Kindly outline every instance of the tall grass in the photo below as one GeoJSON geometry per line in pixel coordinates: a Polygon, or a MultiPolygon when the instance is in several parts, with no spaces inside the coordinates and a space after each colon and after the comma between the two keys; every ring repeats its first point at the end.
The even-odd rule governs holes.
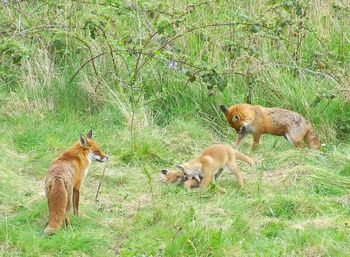
{"type": "Polygon", "coordinates": [[[38,2],[3,3],[1,32],[3,36],[1,42],[2,78],[2,111],[8,114],[25,111],[51,112],[63,108],[73,112],[99,113],[107,106],[119,109],[128,121],[142,110],[143,114],[150,115],[149,119],[161,125],[176,116],[197,116],[224,124],[218,108],[221,103],[230,104],[246,101],[267,106],[279,106],[300,112],[313,121],[324,140],[334,140],[336,136],[344,137],[349,128],[343,124],[349,121],[349,106],[345,101],[347,91],[338,89],[348,86],[349,51],[347,34],[349,29],[343,22],[349,17],[347,2],[317,1],[248,1],[214,2],[180,3],[166,2],[98,2],[94,3],[74,1],[62,4],[50,0],[46,5],[38,2]],[[219,74],[219,82],[226,83],[216,87],[215,81],[211,80],[207,84],[203,75],[213,70],[219,74]],[[252,31],[252,25],[258,26],[258,31],[252,31]]]}

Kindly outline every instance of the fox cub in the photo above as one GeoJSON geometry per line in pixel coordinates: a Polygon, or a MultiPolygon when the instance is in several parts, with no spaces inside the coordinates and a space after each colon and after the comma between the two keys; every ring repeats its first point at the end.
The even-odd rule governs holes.
{"type": "Polygon", "coordinates": [[[179,184],[183,183],[185,188],[188,189],[199,187],[202,177],[198,176],[194,177],[185,176],[185,174],[182,169],[181,165],[177,165],[178,170],[170,170],[164,169],[161,171],[163,175],[163,181],[169,183],[174,183],[179,184]]]}
{"type": "Polygon", "coordinates": [[[241,160],[251,165],[255,165],[255,162],[249,157],[226,145],[220,144],[215,144],[208,147],[195,159],[189,161],[181,165],[177,165],[180,171],[174,171],[162,170],[162,172],[165,176],[165,180],[169,182],[178,182],[185,181],[185,188],[197,187],[204,188],[208,186],[212,180],[219,176],[225,167],[231,170],[236,177],[237,180],[240,187],[243,187],[243,178],[240,169],[236,163],[236,159],[241,160]]]}
{"type": "Polygon", "coordinates": [[[88,131],[87,137],[80,135],[80,140],[73,145],[72,147],[62,154],[51,164],[46,178],[45,185],[46,196],[48,200],[49,216],[49,221],[47,226],[43,232],[47,235],[53,234],[58,230],[59,230],[65,219],[66,225],[70,225],[69,210],[70,212],[72,200],[73,204],[74,214],[78,215],[79,193],[80,188],[85,176],[87,175],[89,166],[92,161],[104,162],[108,160],[108,158],[105,154],[101,152],[100,148],[92,138],[92,131],[88,131]]]}
{"type": "Polygon", "coordinates": [[[276,108],[265,108],[259,105],[241,104],[237,104],[228,108],[223,105],[220,106],[221,110],[223,111],[227,120],[231,127],[235,129],[238,134],[238,136],[234,145],[234,148],[238,149],[238,148],[247,134],[253,134],[253,150],[258,146],[260,138],[262,134],[269,134],[283,136],[296,147],[302,147],[304,142],[305,142],[310,149],[320,149],[320,141],[313,129],[311,123],[298,113],[284,109],[276,108]]]}

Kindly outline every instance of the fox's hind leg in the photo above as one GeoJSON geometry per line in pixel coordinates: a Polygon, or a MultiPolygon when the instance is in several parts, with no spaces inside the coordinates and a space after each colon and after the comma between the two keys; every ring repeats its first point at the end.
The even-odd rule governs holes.
{"type": "Polygon", "coordinates": [[[301,127],[292,127],[285,135],[285,136],[289,142],[291,142],[295,147],[299,148],[304,146],[304,138],[307,130],[303,126],[301,127]]]}
{"type": "Polygon", "coordinates": [[[68,197],[67,207],[66,208],[65,223],[66,227],[69,228],[71,227],[70,218],[70,214],[71,204],[72,200],[71,197],[68,197]]]}
{"type": "Polygon", "coordinates": [[[299,148],[303,146],[303,138],[298,137],[294,135],[289,135],[291,134],[287,133],[285,135],[288,141],[293,144],[296,148],[299,148]]]}

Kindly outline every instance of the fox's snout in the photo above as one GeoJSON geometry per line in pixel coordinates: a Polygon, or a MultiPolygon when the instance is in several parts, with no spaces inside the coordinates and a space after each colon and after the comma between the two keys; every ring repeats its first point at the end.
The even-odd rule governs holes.
{"type": "Polygon", "coordinates": [[[252,133],[253,131],[252,127],[251,126],[250,122],[245,122],[245,123],[236,129],[235,129],[238,134],[252,133]]]}
{"type": "Polygon", "coordinates": [[[96,153],[89,153],[89,159],[92,161],[104,162],[108,161],[108,157],[104,155],[96,153]]]}
{"type": "Polygon", "coordinates": [[[108,161],[108,157],[106,156],[103,157],[99,160],[96,161],[104,162],[108,161]]]}

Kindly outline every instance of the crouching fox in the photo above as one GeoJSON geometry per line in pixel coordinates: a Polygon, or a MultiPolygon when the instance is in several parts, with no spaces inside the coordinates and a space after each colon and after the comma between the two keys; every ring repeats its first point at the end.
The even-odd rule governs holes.
{"type": "Polygon", "coordinates": [[[222,144],[213,144],[204,149],[198,157],[187,162],[181,165],[176,165],[179,171],[169,170],[165,169],[161,171],[165,177],[165,181],[172,183],[184,182],[184,186],[189,189],[195,187],[205,188],[220,175],[224,168],[228,168],[235,175],[240,187],[243,187],[243,178],[239,167],[236,162],[237,159],[245,162],[253,166],[255,165],[255,161],[229,146],[222,144]]]}
{"type": "Polygon", "coordinates": [[[228,108],[223,105],[219,106],[224,113],[227,120],[231,127],[235,129],[238,134],[238,136],[234,145],[234,148],[238,148],[247,134],[253,134],[253,149],[257,147],[262,134],[269,134],[283,136],[296,147],[302,147],[304,142],[305,142],[310,149],[320,149],[320,141],[315,133],[311,123],[300,114],[289,110],[277,108],[265,108],[259,105],[241,104],[237,104],[228,108]]]}

